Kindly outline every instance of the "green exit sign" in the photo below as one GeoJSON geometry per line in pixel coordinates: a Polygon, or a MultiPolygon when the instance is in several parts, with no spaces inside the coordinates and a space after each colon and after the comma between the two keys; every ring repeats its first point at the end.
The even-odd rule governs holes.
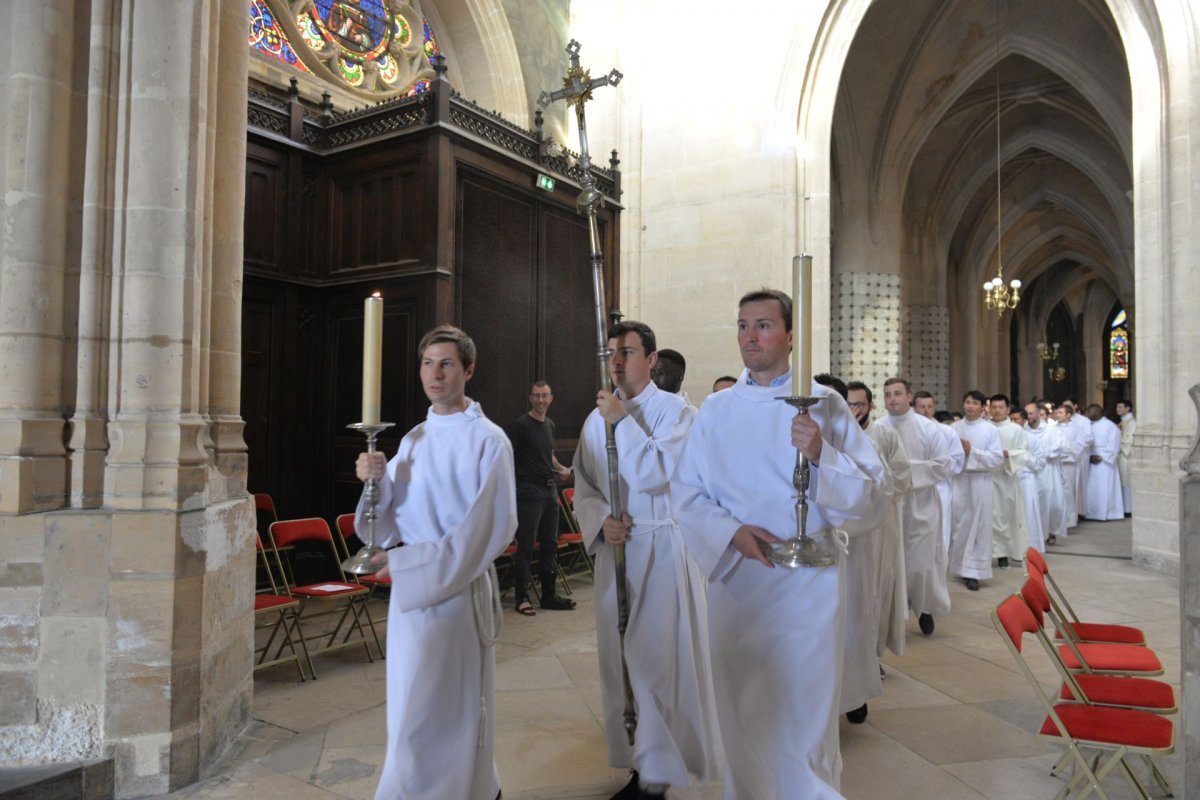
{"type": "Polygon", "coordinates": [[[553,192],[555,187],[555,180],[547,175],[539,173],[536,178],[536,187],[549,192],[553,192]]]}

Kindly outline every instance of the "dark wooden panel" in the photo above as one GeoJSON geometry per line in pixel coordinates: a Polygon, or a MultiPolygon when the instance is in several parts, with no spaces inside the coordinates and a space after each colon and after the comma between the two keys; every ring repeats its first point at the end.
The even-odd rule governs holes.
{"type": "Polygon", "coordinates": [[[502,426],[527,409],[528,385],[532,374],[536,307],[535,205],[523,195],[471,175],[460,175],[458,182],[457,249],[456,277],[460,325],[476,340],[478,355],[475,373],[468,386],[468,395],[480,402],[489,418],[502,426]]]}
{"type": "Polygon", "coordinates": [[[242,317],[242,350],[241,411],[245,424],[244,434],[248,449],[248,465],[247,486],[251,492],[270,492],[272,484],[272,453],[277,453],[274,443],[279,429],[271,424],[272,418],[278,415],[279,396],[272,389],[279,385],[279,344],[282,334],[281,294],[247,279],[243,294],[242,317]]]}
{"type": "Polygon", "coordinates": [[[244,259],[260,270],[283,273],[284,267],[284,238],[286,227],[285,207],[287,188],[287,156],[251,142],[248,146],[246,165],[246,201],[244,215],[244,259]]]}
{"type": "Polygon", "coordinates": [[[329,271],[330,275],[379,266],[401,266],[419,263],[421,253],[420,226],[423,212],[417,159],[411,159],[368,170],[336,173],[331,182],[331,210],[329,222],[331,260],[329,271]]]}
{"type": "Polygon", "coordinates": [[[595,404],[594,399],[598,385],[596,322],[588,227],[585,217],[546,207],[542,213],[539,257],[540,299],[545,332],[540,341],[540,377],[551,384],[555,399],[550,415],[555,421],[559,439],[576,439],[584,420],[595,404]]]}

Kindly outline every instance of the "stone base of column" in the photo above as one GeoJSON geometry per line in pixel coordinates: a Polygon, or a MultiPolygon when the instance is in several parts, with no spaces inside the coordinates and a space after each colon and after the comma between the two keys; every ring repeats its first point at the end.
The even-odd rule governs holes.
{"type": "Polygon", "coordinates": [[[253,595],[255,522],[252,502],[244,496],[190,511],[67,510],[0,518],[0,663],[0,738],[6,745],[1,767],[113,757],[118,798],[162,794],[196,781],[203,768],[219,759],[250,718],[253,683],[253,595]]]}

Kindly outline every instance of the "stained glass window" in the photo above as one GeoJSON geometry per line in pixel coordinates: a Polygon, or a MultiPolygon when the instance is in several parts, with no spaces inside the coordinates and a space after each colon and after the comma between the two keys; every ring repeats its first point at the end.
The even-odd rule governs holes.
{"type": "Polygon", "coordinates": [[[1121,309],[1111,322],[1109,337],[1109,379],[1129,379],[1129,334],[1125,311],[1121,309]]]}
{"type": "Polygon", "coordinates": [[[301,71],[315,73],[325,79],[356,90],[385,97],[412,96],[428,90],[434,74],[431,61],[441,52],[429,23],[414,7],[410,0],[248,0],[251,20],[249,42],[252,47],[301,71]],[[308,62],[308,66],[297,56],[297,50],[308,62]]]}
{"type": "Polygon", "coordinates": [[[262,0],[250,0],[250,11],[249,45],[256,50],[279,60],[292,67],[304,72],[309,71],[299,59],[286,36],[280,28],[271,11],[262,0]]]}

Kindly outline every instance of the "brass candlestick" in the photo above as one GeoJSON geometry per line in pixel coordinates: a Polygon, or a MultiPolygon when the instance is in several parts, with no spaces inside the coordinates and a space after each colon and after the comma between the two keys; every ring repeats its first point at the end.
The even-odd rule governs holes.
{"type": "MultiPolygon", "coordinates": [[[[783,542],[767,556],[772,562],[790,568],[831,566],[837,563],[838,550],[828,534],[820,539],[807,536],[807,516],[808,510],[807,493],[810,481],[810,466],[806,456],[797,448],[793,481],[797,494],[795,507],[796,523],[796,536],[783,542]]],[[[812,396],[789,396],[780,399],[797,409],[798,414],[808,415],[810,407],[823,398],[812,396]]]]}
{"type": "MultiPolygon", "coordinates": [[[[374,557],[385,550],[375,545],[375,523],[377,516],[376,508],[379,498],[378,481],[369,477],[364,486],[364,491],[367,502],[366,514],[367,528],[367,536],[364,546],[354,555],[346,559],[341,565],[344,572],[355,575],[369,575],[379,571],[380,566],[372,562],[374,557]]],[[[346,426],[365,434],[367,438],[367,453],[376,453],[376,439],[379,434],[394,425],[394,423],[384,423],[368,424],[360,422],[346,426]]]]}

